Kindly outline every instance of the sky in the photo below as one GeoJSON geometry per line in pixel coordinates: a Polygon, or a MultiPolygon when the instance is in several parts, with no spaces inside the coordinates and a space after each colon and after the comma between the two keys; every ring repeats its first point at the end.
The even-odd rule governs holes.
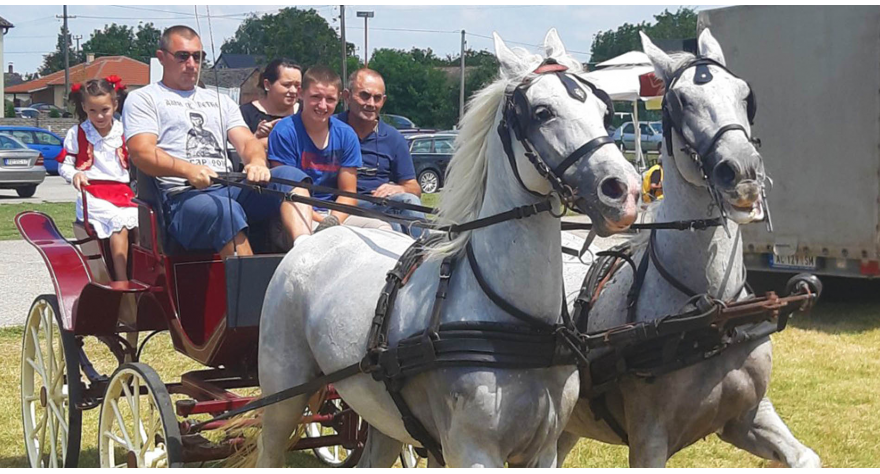
{"type": "MultiPolygon", "coordinates": [[[[356,11],[374,11],[374,16],[368,23],[368,46],[371,51],[380,48],[409,49],[415,47],[432,49],[437,56],[459,55],[462,29],[466,31],[467,48],[493,51],[492,32],[497,32],[510,45],[521,46],[535,50],[551,27],[556,27],[568,50],[581,60],[587,63],[593,36],[598,32],[616,28],[626,22],[653,21],[653,16],[667,9],[674,12],[680,5],[598,6],[495,5],[443,6],[384,5],[349,5],[345,7],[347,41],[356,45],[358,56],[364,57],[364,19],[356,16],[356,11]]],[[[105,24],[114,23],[136,27],[139,22],[151,22],[160,29],[177,24],[186,24],[201,32],[205,51],[213,61],[211,33],[215,52],[218,56],[224,40],[231,37],[244,18],[253,13],[260,14],[276,12],[283,6],[207,5],[69,5],[68,10],[70,32],[84,43],[95,29],[103,29],[105,24]]],[[[4,72],[12,62],[16,73],[35,72],[42,63],[43,55],[54,51],[61,24],[62,5],[4,5],[0,10],[0,16],[15,25],[4,38],[4,72]]],[[[334,27],[339,28],[339,5],[294,5],[298,8],[314,8],[334,27]]],[[[698,10],[716,7],[694,7],[698,10]]]]}

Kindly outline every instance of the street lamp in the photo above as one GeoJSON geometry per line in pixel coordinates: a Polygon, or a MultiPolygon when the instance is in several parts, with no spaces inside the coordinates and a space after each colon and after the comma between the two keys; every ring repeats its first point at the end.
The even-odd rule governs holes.
{"type": "Polygon", "coordinates": [[[365,59],[365,67],[368,67],[368,58],[369,54],[368,45],[368,19],[374,17],[374,11],[357,11],[355,16],[364,18],[365,26],[365,43],[364,47],[365,59]]]}

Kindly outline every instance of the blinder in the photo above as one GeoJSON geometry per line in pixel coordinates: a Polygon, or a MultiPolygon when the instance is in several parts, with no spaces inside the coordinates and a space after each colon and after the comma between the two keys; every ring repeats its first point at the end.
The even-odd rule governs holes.
{"type": "MultiPolygon", "coordinates": [[[[527,135],[529,128],[536,120],[533,109],[526,96],[526,92],[533,82],[526,80],[515,88],[508,96],[504,108],[503,119],[499,124],[497,130],[515,176],[522,187],[535,195],[541,195],[529,189],[522,180],[518,170],[512,148],[511,133],[524,147],[526,156],[542,177],[548,180],[566,206],[573,207],[576,200],[573,189],[562,178],[566,170],[583,158],[588,156],[603,146],[614,143],[612,138],[606,134],[593,139],[578,148],[562,161],[555,169],[551,169],[547,164],[532,148],[527,135]]],[[[604,117],[604,125],[606,129],[610,126],[615,112],[609,95],[583,78],[566,73],[567,67],[557,63],[555,59],[548,58],[533,73],[538,75],[553,74],[561,81],[570,97],[584,103],[589,96],[580,84],[587,86],[595,96],[606,104],[606,113],[604,117]]]]}
{"type": "MultiPolygon", "coordinates": [[[[526,96],[526,92],[532,83],[525,83],[516,87],[511,95],[512,116],[508,118],[517,140],[525,139],[529,126],[536,121],[533,110],[526,96]]],[[[578,85],[578,81],[587,86],[594,95],[606,105],[606,112],[604,118],[604,126],[607,130],[611,126],[614,115],[613,103],[609,95],[588,81],[575,75],[574,79],[563,71],[552,72],[558,77],[565,87],[570,97],[581,102],[586,102],[587,95],[583,88],[578,85]]]]}
{"type": "MultiPolygon", "coordinates": [[[[672,154],[672,129],[674,129],[684,138],[682,131],[684,108],[680,97],[673,87],[684,71],[692,67],[696,67],[694,82],[699,85],[705,84],[712,81],[714,77],[709,70],[708,66],[713,65],[724,70],[733,76],[738,77],[727,69],[724,65],[710,58],[704,57],[698,57],[677,70],[668,82],[662,105],[663,129],[668,153],[672,154]]],[[[711,152],[723,133],[734,130],[741,130],[750,141],[760,143],[757,139],[750,137],[744,127],[738,124],[732,124],[721,127],[711,139],[701,147],[691,144],[685,137],[686,144],[699,156],[700,161],[711,152]]],[[[749,93],[746,98],[746,111],[749,124],[753,125],[757,110],[757,104],[755,94],[749,83],[749,93]]],[[[704,169],[704,174],[708,175],[708,171],[704,169]]],[[[700,163],[704,168],[707,163],[700,163]]]]}

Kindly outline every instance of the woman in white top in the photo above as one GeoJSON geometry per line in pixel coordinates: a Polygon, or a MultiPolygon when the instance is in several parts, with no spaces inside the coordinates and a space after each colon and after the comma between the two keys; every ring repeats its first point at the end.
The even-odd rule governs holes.
{"type": "Polygon", "coordinates": [[[111,76],[105,79],[95,79],[71,87],[70,101],[76,105],[76,111],[81,123],[69,130],[64,141],[64,150],[58,158],[60,175],[77,189],[76,214],[79,221],[84,221],[82,191],[86,191],[88,220],[100,239],[109,239],[114,268],[112,272],[113,280],[126,280],[129,232],[135,230],[138,224],[137,206],[132,202],[133,194],[130,185],[128,154],[125,146],[122,121],[114,119],[114,114],[121,110],[124,97],[124,87],[117,76],[111,76]]]}

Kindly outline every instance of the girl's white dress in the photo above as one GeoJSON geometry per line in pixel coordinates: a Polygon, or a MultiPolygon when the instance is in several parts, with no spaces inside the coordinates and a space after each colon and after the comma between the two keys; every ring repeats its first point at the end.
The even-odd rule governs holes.
{"type": "MultiPolygon", "coordinates": [[[[117,155],[117,149],[123,146],[123,127],[121,121],[115,120],[109,133],[103,138],[89,120],[69,130],[64,141],[64,147],[67,153],[63,163],[59,167],[59,173],[68,183],[72,183],[73,178],[80,170],[75,169],[76,155],[79,151],[77,136],[79,127],[83,128],[87,141],[93,145],[94,162],[88,170],[83,171],[90,182],[99,181],[115,181],[123,183],[130,183],[129,171],[123,167],[117,155]]],[[[87,200],[89,222],[99,238],[104,239],[124,228],[133,229],[138,226],[138,214],[137,207],[119,207],[105,200],[97,198],[89,194],[87,200]]],[[[77,221],[83,222],[82,192],[77,191],[76,206],[77,221]]]]}

